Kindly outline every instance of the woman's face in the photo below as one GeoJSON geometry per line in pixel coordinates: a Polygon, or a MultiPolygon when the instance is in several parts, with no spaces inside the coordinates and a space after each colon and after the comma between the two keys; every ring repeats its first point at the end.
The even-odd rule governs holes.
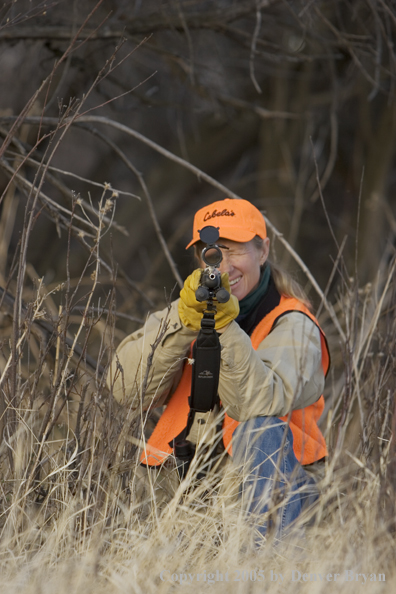
{"type": "Polygon", "coordinates": [[[229,249],[222,249],[223,259],[218,270],[222,273],[228,272],[232,294],[236,296],[239,301],[249,294],[258,285],[260,277],[260,267],[264,264],[268,257],[269,249],[269,238],[263,240],[261,248],[257,248],[253,241],[242,243],[224,239],[219,239],[217,244],[222,245],[229,249]]]}

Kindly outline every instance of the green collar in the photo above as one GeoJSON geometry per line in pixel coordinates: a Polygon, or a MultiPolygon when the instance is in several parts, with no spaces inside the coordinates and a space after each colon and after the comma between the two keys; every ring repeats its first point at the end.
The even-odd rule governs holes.
{"type": "Polygon", "coordinates": [[[268,289],[270,279],[271,275],[270,267],[266,265],[261,273],[259,285],[239,302],[240,310],[240,315],[244,316],[254,309],[262,299],[265,295],[268,289]]]}

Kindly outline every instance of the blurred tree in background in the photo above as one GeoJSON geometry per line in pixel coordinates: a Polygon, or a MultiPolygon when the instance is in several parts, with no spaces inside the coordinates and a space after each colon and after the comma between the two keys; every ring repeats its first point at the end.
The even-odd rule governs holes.
{"type": "MultiPolygon", "coordinates": [[[[347,235],[344,255],[354,276],[356,241],[359,283],[371,281],[393,254],[396,233],[395,168],[396,107],[395,98],[396,66],[394,43],[396,28],[396,2],[387,0],[162,0],[107,0],[61,1],[16,0],[3,3],[0,12],[0,134],[5,140],[18,114],[22,125],[1,148],[0,187],[4,191],[1,208],[1,274],[4,280],[9,275],[23,225],[26,185],[6,186],[21,159],[16,155],[29,152],[41,134],[55,128],[57,119],[84,101],[80,114],[107,118],[107,122],[74,121],[55,153],[41,192],[56,204],[50,208],[44,199],[37,213],[29,247],[29,263],[46,284],[64,280],[67,243],[58,206],[70,209],[74,196],[96,205],[102,189],[95,184],[108,184],[117,192],[115,221],[118,225],[107,237],[105,261],[115,263],[130,281],[118,284],[124,296],[123,310],[144,315],[149,303],[130,286],[135,282],[146,297],[159,303],[176,283],[154,228],[149,198],[165,240],[183,279],[190,270],[192,257],[186,252],[194,210],[225,195],[184,165],[194,165],[235,193],[257,205],[302,257],[322,287],[326,287],[339,247],[347,235]],[[113,124],[127,126],[184,161],[179,164],[113,124]],[[23,109],[46,77],[50,78],[24,113],[23,109]],[[58,62],[71,43],[71,50],[58,62]]],[[[30,160],[26,160],[18,174],[32,183],[49,141],[43,139],[30,160]]],[[[72,238],[71,276],[79,276],[84,263],[78,236],[72,238]]],[[[296,270],[288,252],[275,240],[274,256],[296,270]]]]}

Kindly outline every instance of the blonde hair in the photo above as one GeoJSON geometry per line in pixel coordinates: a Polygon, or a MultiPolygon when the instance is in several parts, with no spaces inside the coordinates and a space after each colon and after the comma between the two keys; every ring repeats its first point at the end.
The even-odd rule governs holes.
{"type": "MultiPolygon", "coordinates": [[[[302,302],[307,308],[312,309],[312,305],[307,295],[301,286],[293,277],[293,276],[277,264],[267,259],[267,264],[270,268],[272,277],[277,290],[282,296],[294,298],[302,302]]],[[[262,248],[263,240],[260,236],[254,236],[253,243],[258,250],[262,248]]]]}
{"type": "Polygon", "coordinates": [[[283,296],[295,298],[304,304],[308,309],[312,310],[312,304],[301,285],[286,271],[272,262],[267,262],[271,270],[271,274],[278,292],[283,296]]]}

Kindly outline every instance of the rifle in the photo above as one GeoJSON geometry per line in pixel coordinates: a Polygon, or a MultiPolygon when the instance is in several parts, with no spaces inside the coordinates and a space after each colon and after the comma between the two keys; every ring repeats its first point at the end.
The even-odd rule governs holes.
{"type": "MultiPolygon", "coordinates": [[[[199,232],[201,241],[206,244],[202,251],[201,257],[206,266],[201,275],[200,284],[195,294],[197,301],[202,302],[206,301],[206,307],[204,311],[198,336],[194,343],[192,357],[193,361],[191,392],[189,399],[190,410],[186,427],[173,441],[173,447],[180,477],[184,478],[189,470],[196,448],[187,438],[197,413],[205,413],[213,410],[219,402],[218,389],[220,366],[220,348],[219,336],[215,329],[216,302],[225,304],[230,298],[230,294],[221,284],[221,275],[219,268],[222,258],[221,246],[217,245],[219,234],[218,228],[211,226],[206,226],[199,232]]],[[[197,478],[202,478],[205,473],[200,473],[197,478]]],[[[201,417],[200,422],[206,422],[201,417]]],[[[209,462],[206,472],[211,465],[209,462]]],[[[213,446],[211,455],[214,455],[213,446]]]]}

